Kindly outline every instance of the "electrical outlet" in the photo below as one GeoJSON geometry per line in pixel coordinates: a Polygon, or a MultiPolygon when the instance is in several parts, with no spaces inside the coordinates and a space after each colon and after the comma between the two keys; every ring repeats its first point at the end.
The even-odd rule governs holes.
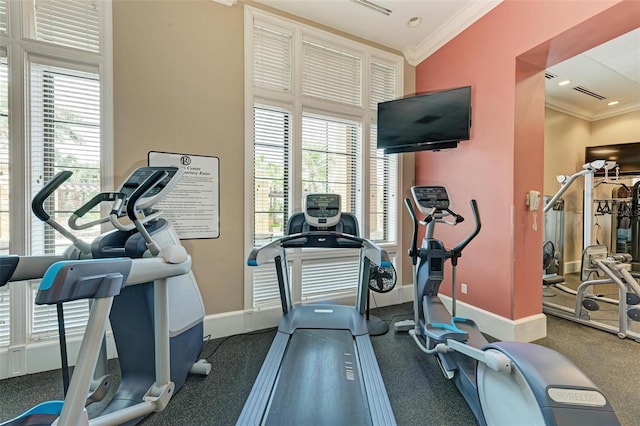
{"type": "Polygon", "coordinates": [[[461,293],[463,294],[467,294],[467,289],[468,291],[467,284],[465,283],[461,283],[461,293]]]}

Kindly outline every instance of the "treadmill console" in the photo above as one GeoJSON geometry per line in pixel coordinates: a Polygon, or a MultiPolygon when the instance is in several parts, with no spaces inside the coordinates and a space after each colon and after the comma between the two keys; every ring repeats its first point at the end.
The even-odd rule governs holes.
{"type": "Polygon", "coordinates": [[[450,207],[450,200],[446,188],[442,186],[415,186],[410,189],[415,202],[421,214],[426,215],[431,214],[431,211],[434,207],[438,213],[439,212],[446,210],[450,207]]]}
{"type": "Polygon", "coordinates": [[[336,226],[340,222],[341,214],[341,202],[340,195],[336,194],[308,194],[305,199],[305,206],[304,213],[306,222],[312,227],[321,228],[328,228],[336,226]]]}

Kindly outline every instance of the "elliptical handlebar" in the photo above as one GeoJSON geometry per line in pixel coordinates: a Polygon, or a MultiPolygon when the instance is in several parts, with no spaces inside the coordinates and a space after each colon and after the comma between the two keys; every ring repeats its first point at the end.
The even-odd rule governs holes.
{"type": "Polygon", "coordinates": [[[413,223],[413,231],[412,236],[411,245],[408,251],[408,255],[412,258],[412,264],[415,266],[417,263],[418,254],[417,247],[418,221],[417,217],[415,213],[413,204],[409,198],[405,196],[404,203],[412,219],[413,223]]]}
{"type": "Polygon", "coordinates": [[[452,256],[454,259],[460,256],[463,249],[477,236],[481,229],[481,223],[476,200],[472,199],[470,202],[475,224],[475,227],[471,234],[468,235],[464,240],[459,243],[451,250],[452,256]]]}
{"type": "Polygon", "coordinates": [[[126,213],[130,220],[134,221],[138,220],[136,213],[136,205],[140,198],[148,191],[157,185],[165,179],[168,175],[167,171],[161,170],[157,170],[149,177],[132,193],[127,202],[126,209],[126,213]]]}
{"type": "Polygon", "coordinates": [[[32,201],[32,209],[37,218],[46,223],[50,218],[49,213],[45,210],[44,205],[45,201],[50,197],[53,192],[57,189],[74,174],[70,171],[60,171],[48,182],[44,186],[35,196],[32,201]]]}
{"type": "Polygon", "coordinates": [[[70,217],[68,221],[69,227],[75,230],[83,230],[109,221],[110,220],[109,216],[101,217],[100,219],[81,224],[76,222],[95,207],[106,201],[113,202],[117,199],[123,199],[124,194],[117,192],[103,192],[98,194],[74,212],[70,217]]]}

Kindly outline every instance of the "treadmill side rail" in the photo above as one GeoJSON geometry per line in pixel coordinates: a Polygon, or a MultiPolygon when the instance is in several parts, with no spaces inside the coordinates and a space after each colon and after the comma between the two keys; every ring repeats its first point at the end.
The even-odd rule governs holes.
{"type": "Polygon", "coordinates": [[[364,382],[373,426],[374,425],[396,425],[396,421],[392,409],[384,384],[370,339],[369,335],[355,336],[361,368],[361,372],[364,382]]]}
{"type": "Polygon", "coordinates": [[[284,333],[278,332],[275,337],[269,350],[266,358],[260,370],[238,420],[236,425],[254,426],[262,423],[263,419],[279,370],[289,339],[289,335],[284,333]]]}

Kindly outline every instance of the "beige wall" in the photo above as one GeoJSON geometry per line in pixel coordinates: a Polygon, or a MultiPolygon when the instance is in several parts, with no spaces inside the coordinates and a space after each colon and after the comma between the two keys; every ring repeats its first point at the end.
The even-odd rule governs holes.
{"type": "MultiPolygon", "coordinates": [[[[115,0],[113,6],[114,50],[114,179],[119,183],[133,168],[146,164],[147,154],[150,150],[217,156],[220,160],[220,238],[184,241],[184,245],[193,256],[193,269],[199,284],[208,314],[244,309],[244,291],[243,274],[246,255],[244,247],[244,130],[243,3],[228,7],[210,0],[156,1],[115,0]]],[[[406,64],[405,93],[413,93],[415,85],[414,68],[406,64]]],[[[413,167],[405,173],[413,175],[413,167]]]]}
{"type": "MultiPolygon", "coordinates": [[[[545,112],[544,192],[545,195],[554,195],[560,187],[556,180],[556,175],[571,175],[582,169],[585,159],[585,147],[624,143],[640,142],[640,111],[633,112],[591,122],[547,108],[545,112]]],[[[584,180],[580,178],[574,182],[564,195],[565,203],[565,248],[564,253],[565,263],[581,259],[582,247],[582,220],[584,180]]],[[[610,216],[603,216],[596,237],[603,243],[608,243],[610,236],[610,216]]],[[[609,198],[611,187],[603,186],[598,189],[597,197],[609,198]]],[[[630,184],[630,180],[625,178],[624,182],[630,184]]]]}

